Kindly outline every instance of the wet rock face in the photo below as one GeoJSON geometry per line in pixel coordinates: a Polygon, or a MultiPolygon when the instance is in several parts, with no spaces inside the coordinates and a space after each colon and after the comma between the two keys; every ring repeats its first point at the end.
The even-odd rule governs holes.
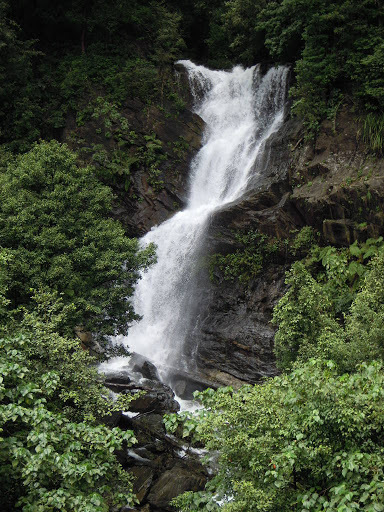
{"type": "MultiPolygon", "coordinates": [[[[221,385],[229,385],[237,387],[245,382],[257,382],[263,377],[275,375],[276,371],[273,349],[273,342],[275,329],[270,323],[274,306],[285,292],[284,277],[287,264],[277,265],[264,269],[260,276],[246,284],[236,281],[226,281],[220,276],[216,276],[215,282],[209,284],[209,277],[205,276],[205,284],[200,307],[198,324],[188,342],[190,347],[198,346],[195,353],[198,369],[210,379],[221,385]]],[[[215,253],[229,254],[236,251],[238,247],[234,234],[254,230],[280,238],[288,237],[291,230],[302,223],[302,218],[293,205],[289,204],[290,189],[289,178],[289,143],[298,136],[300,125],[292,121],[285,124],[280,131],[269,140],[264,156],[264,161],[259,163],[263,171],[254,175],[252,189],[240,200],[217,212],[212,218],[207,238],[207,248],[208,256],[215,253]]]]}
{"type": "Polygon", "coordinates": [[[231,281],[221,281],[212,285],[206,301],[205,310],[201,315],[200,328],[194,341],[198,343],[196,355],[198,367],[210,378],[214,381],[218,380],[221,385],[231,385],[237,387],[242,381],[254,383],[265,377],[276,375],[275,361],[273,351],[273,341],[275,330],[270,323],[273,308],[284,292],[284,269],[275,265],[266,271],[263,276],[255,280],[247,286],[231,281]]]}
{"type": "MultiPolygon", "coordinates": [[[[324,122],[316,143],[304,143],[300,124],[290,120],[271,138],[261,166],[264,170],[254,177],[252,187],[242,199],[218,212],[212,218],[207,241],[209,254],[219,253],[226,254],[235,252],[238,247],[234,233],[254,230],[281,240],[290,240],[293,236],[292,232],[308,225],[320,233],[322,243],[343,246],[371,237],[384,235],[384,161],[369,155],[357,136],[358,127],[351,113],[343,111],[338,116],[335,123],[324,122]]],[[[190,340],[190,347],[197,346],[196,356],[199,371],[223,385],[239,385],[238,379],[251,382],[276,373],[273,352],[274,327],[270,323],[273,308],[285,291],[284,275],[291,262],[282,256],[281,262],[264,268],[261,274],[246,285],[236,281],[226,281],[220,278],[203,289],[198,323],[190,340]]]]}
{"type": "Polygon", "coordinates": [[[355,239],[362,240],[371,237],[375,238],[384,233],[384,160],[369,154],[358,135],[359,127],[353,115],[343,110],[336,119],[334,124],[329,121],[323,123],[321,132],[314,146],[303,145],[293,153],[291,167],[291,179],[292,189],[291,202],[300,214],[306,224],[311,225],[321,233],[325,242],[338,246],[350,245],[355,239]]]}
{"type": "Polygon", "coordinates": [[[163,148],[167,155],[167,159],[158,166],[160,173],[157,179],[162,184],[157,188],[152,185],[149,169],[137,169],[132,176],[132,189],[130,194],[119,194],[120,200],[120,206],[114,212],[126,228],[128,234],[132,236],[142,236],[154,226],[164,221],[185,205],[187,191],[190,162],[200,148],[204,123],[201,118],[186,108],[176,116],[167,117],[165,113],[156,106],[151,106],[144,115],[143,111],[144,106],[133,101],[127,114],[128,119],[133,119],[135,129],[144,133],[155,133],[158,139],[162,142],[163,148]]]}
{"type": "Polygon", "coordinates": [[[122,466],[133,475],[133,488],[139,502],[135,510],[149,512],[165,512],[175,510],[169,503],[172,499],[185,491],[197,491],[203,489],[207,480],[208,474],[201,464],[197,454],[176,437],[167,435],[163,420],[163,414],[178,411],[179,405],[174,399],[174,394],[170,388],[160,382],[157,378],[157,371],[153,364],[135,353],[125,368],[116,371],[110,370],[105,375],[105,383],[112,391],[120,393],[146,391],[145,395],[132,402],[129,413],[116,413],[105,421],[112,426],[117,426],[124,430],[131,430],[135,433],[138,443],[128,450],[122,450],[117,453],[118,459],[122,466]],[[154,379],[148,379],[149,373],[154,379]]]}
{"type": "Polygon", "coordinates": [[[175,69],[175,76],[179,86],[178,92],[180,96],[186,104],[188,109],[193,110],[194,103],[194,99],[191,90],[188,74],[184,66],[181,64],[176,63],[174,67],[175,69]]]}
{"type": "MultiPolygon", "coordinates": [[[[147,106],[139,100],[126,100],[125,106],[119,113],[128,124],[129,130],[135,132],[135,139],[133,144],[129,132],[119,134],[121,143],[127,142],[122,150],[129,157],[133,157],[135,161],[130,167],[127,182],[124,168],[112,179],[105,180],[107,184],[112,187],[116,195],[113,213],[114,217],[121,221],[129,236],[140,237],[156,225],[164,221],[185,205],[190,163],[193,157],[200,148],[204,123],[202,119],[187,108],[176,111],[175,106],[165,100],[164,106],[155,105],[147,106]],[[161,144],[160,151],[162,158],[157,161],[154,170],[149,163],[145,165],[136,158],[140,151],[146,147],[148,136],[154,136],[161,144]]],[[[112,138],[105,138],[103,119],[89,119],[82,127],[77,125],[74,117],[69,117],[62,138],[74,149],[81,152],[82,158],[94,165],[100,165],[91,159],[93,148],[98,147],[105,151],[109,160],[113,160],[113,151],[120,150],[119,143],[112,138]]],[[[180,82],[180,93],[186,94],[187,83],[180,82]]]]}

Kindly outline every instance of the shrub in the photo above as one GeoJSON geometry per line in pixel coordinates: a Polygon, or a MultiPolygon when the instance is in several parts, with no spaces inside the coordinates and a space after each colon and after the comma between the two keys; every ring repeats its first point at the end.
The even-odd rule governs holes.
{"type": "MultiPolygon", "coordinates": [[[[70,399],[80,408],[74,389],[78,386],[91,385],[90,389],[82,388],[84,396],[80,406],[85,404],[85,398],[100,390],[93,371],[87,366],[86,355],[82,359],[80,348],[52,333],[50,337],[51,347],[37,333],[27,335],[14,335],[0,339],[0,490],[2,498],[2,510],[11,511],[16,506],[27,512],[69,511],[78,512],[108,512],[113,506],[134,503],[130,478],[117,463],[114,452],[124,446],[131,446],[136,441],[131,431],[121,432],[118,428],[110,429],[91,420],[86,408],[82,410],[83,419],[75,420],[62,413],[60,405],[70,399]],[[72,381],[69,386],[69,356],[72,352],[72,381]],[[59,365],[58,350],[61,350],[63,365],[59,365]],[[85,378],[81,377],[81,372],[85,372],[85,378]]],[[[100,395],[92,401],[99,400],[103,400],[100,395]]]]}
{"type": "Polygon", "coordinates": [[[384,300],[384,254],[381,236],[378,240],[369,239],[363,244],[354,243],[347,249],[337,249],[333,247],[314,248],[307,260],[294,263],[287,276],[287,282],[289,289],[274,309],[273,321],[279,326],[275,338],[275,350],[278,366],[282,369],[291,369],[295,361],[305,361],[314,356],[335,361],[340,371],[354,371],[358,363],[384,357],[384,340],[383,336],[384,316],[383,304],[384,300]]]}
{"type": "Polygon", "coordinates": [[[290,374],[267,380],[263,385],[245,386],[235,393],[229,388],[203,391],[198,396],[206,410],[196,412],[194,435],[209,450],[218,451],[217,473],[202,493],[185,493],[174,501],[185,512],[221,510],[225,512],[263,512],[322,511],[333,512],[361,510],[374,512],[384,510],[383,457],[382,444],[384,440],[384,374],[381,364],[363,364],[355,374],[338,376],[333,363],[312,360],[290,374]]]}

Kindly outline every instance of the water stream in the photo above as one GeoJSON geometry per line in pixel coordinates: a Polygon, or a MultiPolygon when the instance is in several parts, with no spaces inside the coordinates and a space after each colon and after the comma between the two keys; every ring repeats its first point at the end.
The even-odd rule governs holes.
{"type": "Polygon", "coordinates": [[[202,147],[191,164],[188,200],[185,209],[146,234],[141,241],[143,246],[151,242],[157,245],[157,263],[143,275],[137,286],[133,301],[135,311],[143,318],[132,326],[127,337],[120,339],[129,349],[142,355],[154,362],[164,379],[167,368],[189,369],[191,361],[184,357],[185,340],[194,325],[197,311],[195,295],[196,281],[196,267],[203,250],[208,223],[215,211],[240,198],[247,190],[261,167],[258,163],[262,156],[266,141],[280,126],[283,120],[288,69],[284,67],[272,68],[263,76],[259,66],[244,69],[238,65],[231,71],[214,71],[187,61],[180,61],[188,73],[191,90],[195,100],[194,110],[206,123],[202,147]]]}

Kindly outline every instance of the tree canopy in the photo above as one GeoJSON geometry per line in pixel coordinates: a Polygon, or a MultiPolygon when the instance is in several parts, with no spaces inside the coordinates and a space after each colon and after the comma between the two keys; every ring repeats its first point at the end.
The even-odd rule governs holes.
{"type": "Polygon", "coordinates": [[[185,512],[221,510],[227,512],[320,511],[334,512],[359,510],[372,512],[384,510],[383,455],[383,391],[384,377],[382,364],[363,364],[355,374],[338,376],[334,363],[312,360],[290,374],[268,380],[262,385],[244,387],[234,393],[230,387],[216,391],[208,390],[197,394],[206,410],[196,413],[197,419],[186,420],[190,432],[209,449],[218,452],[218,472],[207,485],[205,492],[183,494],[175,502],[185,512]]]}
{"type": "Polygon", "coordinates": [[[384,510],[383,461],[383,356],[383,324],[384,262],[383,241],[382,237],[341,249],[313,245],[304,260],[295,262],[287,275],[288,290],[275,308],[274,320],[278,325],[275,350],[278,364],[285,372],[282,376],[268,379],[256,386],[245,386],[234,392],[232,388],[210,389],[196,395],[204,407],[194,413],[166,416],[166,428],[174,432],[182,422],[184,436],[203,444],[211,456],[215,457],[215,475],[202,493],[186,493],[174,501],[180,510],[187,512],[222,510],[230,512],[305,511],[318,512],[322,510],[332,512],[362,510],[371,512],[384,510]]]}
{"type": "MultiPolygon", "coordinates": [[[[3,321],[0,342],[0,491],[2,498],[2,510],[12,511],[19,507],[25,512],[57,511],[90,512],[106,512],[116,505],[133,505],[134,499],[130,478],[117,462],[114,452],[124,446],[129,447],[136,442],[132,431],[121,432],[118,428],[111,429],[99,422],[104,416],[121,407],[127,408],[129,397],[123,402],[112,404],[95,367],[95,359],[80,347],[78,340],[61,336],[55,331],[63,322],[63,317],[71,315],[71,308],[63,306],[62,302],[51,295],[39,297],[39,310],[25,315],[21,322],[11,320],[8,312],[8,326],[3,321]]],[[[3,296],[0,290],[0,304],[3,296]]]]}
{"type": "Polygon", "coordinates": [[[11,160],[0,175],[0,242],[6,263],[3,267],[7,287],[6,296],[13,308],[29,305],[32,291],[49,289],[59,293],[65,304],[72,304],[74,308],[69,327],[80,325],[101,335],[109,334],[126,333],[129,324],[135,316],[129,300],[141,270],[153,260],[154,252],[152,247],[140,251],[137,240],[127,238],[120,224],[108,217],[113,197],[110,189],[98,181],[92,168],[80,166],[76,163],[76,155],[65,145],[52,141],[38,143],[27,153],[11,160]]]}

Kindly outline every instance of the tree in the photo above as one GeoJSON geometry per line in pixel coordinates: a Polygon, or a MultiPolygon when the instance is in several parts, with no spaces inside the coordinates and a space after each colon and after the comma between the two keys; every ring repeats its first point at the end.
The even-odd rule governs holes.
{"type": "Polygon", "coordinates": [[[384,439],[384,372],[381,364],[363,364],[355,374],[338,376],[334,363],[312,360],[292,373],[265,381],[262,385],[246,386],[235,392],[228,388],[207,391],[197,394],[205,409],[189,416],[189,429],[208,450],[219,450],[216,475],[202,493],[186,493],[175,501],[182,511],[189,512],[220,510],[224,512],[284,512],[301,511],[320,512],[383,511],[384,507],[383,443],[384,439]]]}
{"type": "Polygon", "coordinates": [[[117,462],[114,452],[125,445],[129,447],[136,442],[132,431],[123,432],[98,424],[91,412],[97,413],[97,403],[104,401],[106,409],[108,405],[99,393],[103,390],[95,369],[90,368],[88,357],[75,342],[63,339],[57,334],[50,332],[50,347],[42,335],[41,326],[34,324],[35,331],[9,335],[0,340],[0,489],[2,499],[2,510],[11,512],[18,506],[25,512],[49,512],[56,511],[77,512],[108,512],[115,505],[132,505],[134,501],[130,479],[117,462]],[[68,411],[74,411],[73,407],[68,408],[68,401],[76,407],[78,420],[68,415],[68,411]],[[69,355],[73,358],[73,374],[69,374],[69,355]],[[57,350],[61,350],[63,365],[59,364],[57,350]],[[78,400],[81,390],[84,395],[82,400],[78,400]],[[87,397],[91,401],[84,407],[87,397]],[[90,387],[80,389],[81,384],[90,387]]]}
{"type": "Polygon", "coordinates": [[[314,357],[333,360],[337,365],[340,372],[352,372],[360,362],[384,358],[384,339],[383,335],[384,317],[384,252],[381,236],[377,239],[369,239],[361,245],[356,242],[347,249],[337,249],[333,247],[313,248],[307,260],[295,262],[287,275],[288,290],[276,306],[274,312],[273,321],[279,326],[275,338],[275,351],[278,365],[281,369],[290,370],[297,361],[302,362],[314,357]]]}
{"type": "Polygon", "coordinates": [[[306,359],[315,355],[321,334],[325,331],[337,332],[339,327],[332,313],[333,307],[332,301],[324,287],[313,278],[302,262],[296,262],[288,273],[286,283],[290,286],[287,292],[278,303],[274,310],[273,322],[278,324],[279,328],[275,336],[275,352],[278,366],[286,370],[291,368],[293,362],[299,359],[306,359]]]}
{"type": "Polygon", "coordinates": [[[33,140],[39,136],[36,120],[40,115],[40,108],[38,104],[39,92],[39,84],[34,80],[32,64],[33,58],[39,53],[33,50],[33,41],[23,41],[20,36],[20,29],[17,24],[8,18],[8,4],[1,0],[0,5],[0,135],[0,143],[7,143],[11,148],[24,149],[33,140]]]}
{"type": "Polygon", "coordinates": [[[90,167],[80,167],[76,162],[76,155],[70,151],[66,145],[53,141],[38,143],[27,153],[14,159],[0,175],[0,246],[7,251],[6,280],[7,289],[5,295],[14,309],[21,306],[30,307],[32,290],[48,290],[58,292],[65,304],[72,304],[74,309],[66,327],[70,329],[79,324],[101,336],[126,333],[129,324],[135,316],[129,299],[142,270],[154,259],[153,246],[140,251],[137,239],[127,239],[120,224],[108,217],[113,197],[110,189],[99,182],[90,167]]]}
{"type": "Polygon", "coordinates": [[[307,127],[314,131],[318,129],[320,121],[327,117],[333,117],[345,97],[352,97],[363,111],[374,112],[380,121],[384,111],[384,98],[382,90],[383,77],[384,9],[381,3],[374,0],[345,0],[337,2],[331,2],[324,0],[229,0],[225,5],[221,21],[224,39],[231,41],[232,58],[249,65],[261,60],[284,63],[293,62],[296,81],[290,91],[293,98],[293,111],[306,122],[307,127]]]}

